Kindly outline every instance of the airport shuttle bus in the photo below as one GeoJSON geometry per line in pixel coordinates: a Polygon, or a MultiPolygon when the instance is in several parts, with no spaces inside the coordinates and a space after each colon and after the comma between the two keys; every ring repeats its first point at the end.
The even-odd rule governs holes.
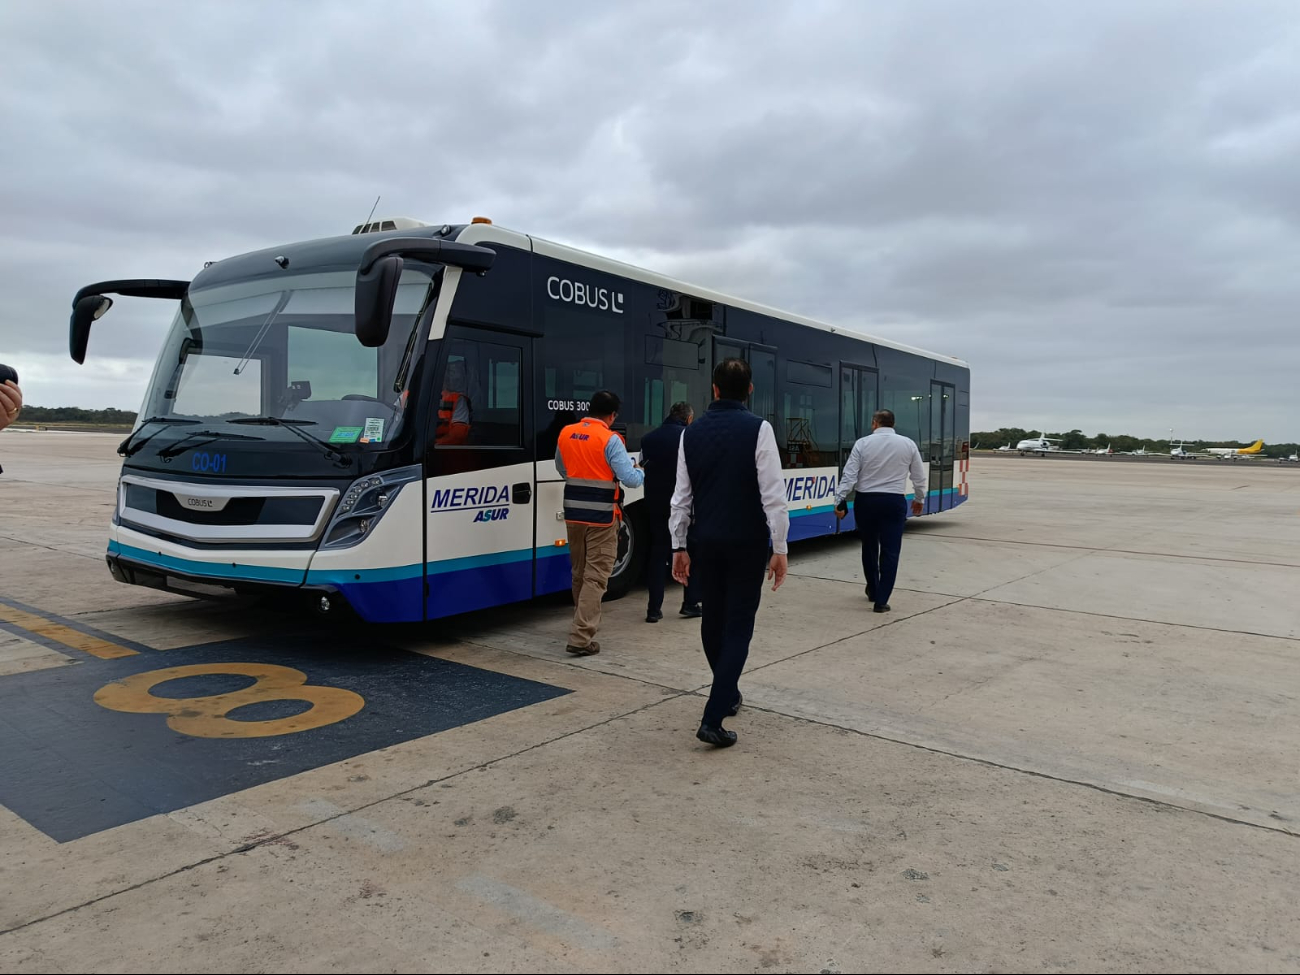
{"type": "MultiPolygon", "coordinates": [[[[303,599],[319,611],[349,612],[373,622],[421,621],[518,601],[570,588],[561,481],[553,460],[560,428],[584,415],[594,391],[608,387],[624,399],[617,427],[635,456],[642,436],[660,423],[676,400],[707,409],[714,362],[739,355],[754,368],[753,410],[772,424],[782,451],[793,541],[852,530],[852,515],[837,523],[832,505],[838,471],[878,407],[893,409],[900,432],[916,440],[929,467],[925,514],[938,514],[967,500],[969,370],[965,362],[793,316],[476,220],[468,224],[433,226],[406,219],[363,224],[348,235],[293,244],[209,263],[191,281],[125,280],[96,283],[78,291],[70,324],[70,352],[83,363],[92,326],[121,294],[178,303],[133,432],[119,447],[123,462],[107,550],[109,570],[119,581],[192,595],[271,594],[303,599]]],[[[625,594],[645,567],[648,533],[638,491],[626,491],[611,597],[625,594]]]]}

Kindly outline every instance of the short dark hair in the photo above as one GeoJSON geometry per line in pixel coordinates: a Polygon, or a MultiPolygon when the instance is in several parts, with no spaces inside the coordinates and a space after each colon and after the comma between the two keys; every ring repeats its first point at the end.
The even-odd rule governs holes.
{"type": "Polygon", "coordinates": [[[590,406],[590,415],[598,417],[608,416],[618,412],[621,407],[621,400],[616,394],[608,390],[600,390],[593,394],[590,406]]]}
{"type": "Polygon", "coordinates": [[[752,372],[749,362],[739,358],[728,358],[717,364],[713,372],[712,381],[722,399],[744,401],[748,398],[752,377],[752,372]]]}
{"type": "Polygon", "coordinates": [[[678,420],[685,421],[693,415],[694,410],[690,403],[685,401],[680,401],[671,405],[669,416],[678,420]]]}
{"type": "Polygon", "coordinates": [[[886,409],[876,411],[873,415],[873,419],[880,427],[894,427],[896,422],[894,413],[886,409]]]}

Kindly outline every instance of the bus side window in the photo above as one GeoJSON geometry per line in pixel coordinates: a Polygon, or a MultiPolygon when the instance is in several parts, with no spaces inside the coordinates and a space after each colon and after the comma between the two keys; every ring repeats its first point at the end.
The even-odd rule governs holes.
{"type": "Polygon", "coordinates": [[[517,348],[481,341],[459,340],[450,347],[437,406],[435,443],[443,447],[522,447],[521,354],[517,348]]]}

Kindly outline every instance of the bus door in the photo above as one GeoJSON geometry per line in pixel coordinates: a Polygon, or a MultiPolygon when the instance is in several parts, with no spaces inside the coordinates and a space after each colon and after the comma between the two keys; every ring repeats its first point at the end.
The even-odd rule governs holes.
{"type": "Polygon", "coordinates": [[[531,598],[534,594],[535,470],[532,454],[532,338],[479,328],[451,325],[442,343],[428,418],[429,448],[426,455],[425,616],[430,619],[531,598]]]}
{"type": "MultiPolygon", "coordinates": [[[[839,469],[842,474],[856,440],[870,434],[872,418],[878,407],[878,374],[877,369],[841,362],[841,405],[840,420],[841,424],[839,469]]],[[[838,524],[838,531],[853,531],[855,526],[850,506],[850,514],[838,524]]]]}
{"type": "Polygon", "coordinates": [[[945,383],[931,382],[930,434],[928,455],[929,469],[929,489],[931,496],[927,501],[926,513],[950,509],[953,505],[953,496],[956,450],[956,387],[945,383]]]}

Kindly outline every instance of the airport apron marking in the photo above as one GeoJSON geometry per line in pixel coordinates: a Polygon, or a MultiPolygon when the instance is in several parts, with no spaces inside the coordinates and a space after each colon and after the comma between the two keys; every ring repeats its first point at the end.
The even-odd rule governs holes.
{"type": "Polygon", "coordinates": [[[0,596],[0,628],[64,654],[69,664],[0,677],[0,803],[54,840],[64,842],[245,790],[570,693],[567,689],[372,643],[369,635],[271,630],[258,636],[160,651],[0,596]]]}
{"type": "Polygon", "coordinates": [[[61,652],[66,649],[87,653],[102,659],[112,659],[129,656],[142,652],[151,652],[151,648],[125,640],[83,624],[35,608],[4,596],[0,596],[0,628],[38,644],[61,652]]]}
{"type": "Polygon", "coordinates": [[[351,717],[364,707],[365,701],[359,694],[343,689],[307,684],[307,674],[285,666],[250,663],[188,665],[144,672],[104,686],[94,696],[95,702],[103,707],[122,712],[169,715],[165,723],[173,730],[189,736],[207,738],[244,738],[278,736],[322,727],[351,717]],[[252,677],[253,685],[234,692],[194,697],[170,698],[154,696],[150,691],[159,684],[188,677],[205,675],[227,675],[252,677]],[[242,707],[277,701],[296,701],[309,703],[310,707],[298,715],[258,721],[230,719],[230,712],[242,707]]]}

